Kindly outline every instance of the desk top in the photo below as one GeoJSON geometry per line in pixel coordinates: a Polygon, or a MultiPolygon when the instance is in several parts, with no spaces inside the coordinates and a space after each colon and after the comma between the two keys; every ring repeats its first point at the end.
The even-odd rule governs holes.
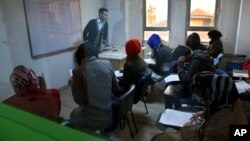
{"type": "MultiPolygon", "coordinates": [[[[125,59],[127,55],[126,54],[125,49],[124,47],[121,47],[117,48],[112,48],[111,50],[105,51],[101,53],[98,55],[100,59],[116,59],[120,60],[125,59]]],[[[141,52],[144,52],[142,51],[146,48],[144,47],[142,47],[141,52]]]]}
{"type": "Polygon", "coordinates": [[[59,124],[30,113],[21,110],[5,104],[4,103],[0,103],[0,134],[1,132],[0,140],[3,141],[14,141],[18,140],[35,141],[68,141],[75,140],[82,141],[80,140],[96,141],[100,141],[109,140],[87,132],[83,132],[67,127],[63,126],[59,124]]]}
{"type": "Polygon", "coordinates": [[[121,47],[119,48],[113,48],[110,50],[109,51],[105,51],[99,54],[99,58],[104,59],[118,59],[120,60],[126,58],[125,48],[121,47]]]}

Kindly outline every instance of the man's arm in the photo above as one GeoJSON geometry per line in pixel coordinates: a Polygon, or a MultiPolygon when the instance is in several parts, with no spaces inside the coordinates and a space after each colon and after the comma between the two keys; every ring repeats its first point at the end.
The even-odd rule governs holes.
{"type": "Polygon", "coordinates": [[[105,23],[104,34],[103,38],[103,42],[105,46],[108,45],[108,23],[105,23]]]}
{"type": "Polygon", "coordinates": [[[88,39],[88,35],[90,31],[91,27],[91,21],[89,21],[87,25],[85,27],[83,31],[83,37],[84,41],[87,41],[88,39]]]}

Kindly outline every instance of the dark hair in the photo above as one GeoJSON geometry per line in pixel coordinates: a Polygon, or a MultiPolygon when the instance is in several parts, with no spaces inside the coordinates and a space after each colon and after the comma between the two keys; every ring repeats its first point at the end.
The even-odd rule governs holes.
{"type": "Polygon", "coordinates": [[[103,14],[104,12],[108,12],[108,9],[104,8],[100,8],[99,11],[99,15],[103,14]]]}
{"type": "Polygon", "coordinates": [[[79,65],[81,65],[81,62],[84,57],[85,59],[84,46],[83,44],[80,44],[76,51],[74,55],[74,61],[79,65]]]}
{"type": "Polygon", "coordinates": [[[175,48],[172,54],[172,60],[176,60],[181,56],[185,56],[189,54],[191,54],[191,49],[188,47],[181,45],[180,45],[176,48],[175,48]]]}
{"type": "Polygon", "coordinates": [[[186,41],[186,45],[188,46],[193,50],[198,46],[200,45],[200,38],[199,33],[198,35],[195,31],[194,33],[190,34],[187,39],[186,41]]]}
{"type": "Polygon", "coordinates": [[[212,30],[208,32],[208,36],[213,40],[215,40],[221,38],[222,36],[221,32],[217,30],[212,30]]]}

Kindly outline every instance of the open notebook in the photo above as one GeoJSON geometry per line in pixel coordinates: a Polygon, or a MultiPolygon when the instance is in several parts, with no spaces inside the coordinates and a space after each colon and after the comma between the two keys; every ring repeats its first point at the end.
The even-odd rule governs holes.
{"type": "Polygon", "coordinates": [[[190,119],[193,115],[193,113],[179,111],[171,109],[166,109],[161,115],[159,122],[161,123],[161,124],[174,126],[179,127],[183,127],[184,124],[190,121],[190,119]]]}

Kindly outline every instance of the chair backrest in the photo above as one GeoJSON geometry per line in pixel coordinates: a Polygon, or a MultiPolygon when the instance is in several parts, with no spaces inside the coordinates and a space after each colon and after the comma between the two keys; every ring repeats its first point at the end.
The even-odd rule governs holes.
{"type": "Polygon", "coordinates": [[[221,61],[223,57],[223,53],[221,53],[217,56],[218,57],[214,59],[214,66],[217,67],[221,61]]]}
{"type": "Polygon", "coordinates": [[[146,92],[148,87],[150,84],[151,80],[152,70],[150,69],[148,69],[142,77],[141,75],[141,77],[138,81],[135,88],[134,104],[138,103],[141,97],[145,95],[146,92]]]}
{"type": "Polygon", "coordinates": [[[117,103],[116,107],[117,105],[117,115],[114,116],[116,116],[114,120],[117,122],[119,122],[123,116],[124,117],[131,109],[133,104],[134,96],[135,85],[133,84],[132,84],[129,89],[124,93],[126,94],[121,95],[117,100],[116,105],[117,103]]]}
{"type": "Polygon", "coordinates": [[[219,75],[228,76],[228,74],[224,71],[220,69],[216,69],[215,72],[215,74],[219,75]]]}

